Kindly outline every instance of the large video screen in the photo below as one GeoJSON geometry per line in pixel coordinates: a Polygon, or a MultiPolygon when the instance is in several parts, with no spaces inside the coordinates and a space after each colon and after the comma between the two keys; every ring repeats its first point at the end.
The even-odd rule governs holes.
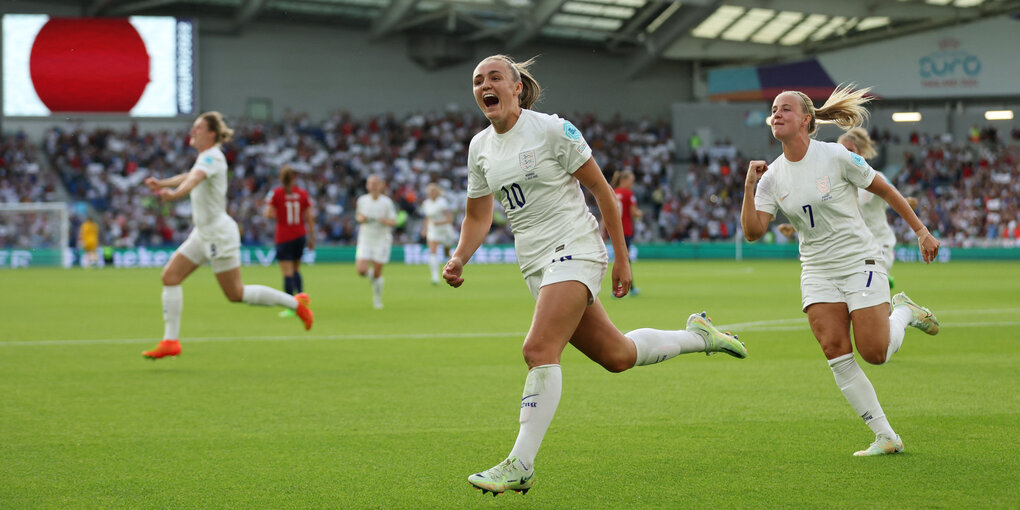
{"type": "Polygon", "coordinates": [[[10,15],[3,15],[3,115],[8,116],[47,116],[60,113],[117,113],[134,116],[167,117],[194,114],[196,99],[195,88],[194,25],[191,20],[165,17],[95,18],[64,18],[41,15],[10,15]]]}

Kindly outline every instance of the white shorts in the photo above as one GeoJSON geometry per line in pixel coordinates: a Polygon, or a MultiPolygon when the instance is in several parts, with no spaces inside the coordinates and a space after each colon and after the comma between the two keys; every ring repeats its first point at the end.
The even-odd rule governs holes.
{"type": "Polygon", "coordinates": [[[866,308],[890,302],[890,292],[887,275],[881,266],[875,265],[863,266],[867,268],[852,274],[836,277],[827,277],[819,275],[802,276],[801,281],[802,303],[802,310],[806,310],[809,305],[817,303],[845,303],[850,311],[866,308]]]}
{"type": "Polygon", "coordinates": [[[185,241],[180,245],[176,251],[195,264],[200,266],[209,262],[213,272],[217,274],[240,267],[240,233],[236,223],[232,220],[216,227],[201,230],[194,228],[185,241]]]}
{"type": "Polygon", "coordinates": [[[600,290],[602,281],[607,271],[607,263],[588,260],[572,260],[557,261],[547,265],[544,269],[525,276],[525,281],[534,298],[537,300],[540,288],[547,285],[567,281],[577,281],[585,285],[589,289],[588,305],[592,305],[600,290]]]}
{"type": "Polygon", "coordinates": [[[429,226],[427,229],[426,241],[431,242],[435,242],[444,246],[453,246],[457,243],[458,239],[456,232],[451,224],[443,224],[445,225],[433,226],[429,226]]]}
{"type": "Polygon", "coordinates": [[[357,243],[355,260],[369,260],[381,264],[385,264],[389,262],[390,258],[392,243],[392,239],[386,239],[373,241],[363,240],[360,236],[357,243]]]}

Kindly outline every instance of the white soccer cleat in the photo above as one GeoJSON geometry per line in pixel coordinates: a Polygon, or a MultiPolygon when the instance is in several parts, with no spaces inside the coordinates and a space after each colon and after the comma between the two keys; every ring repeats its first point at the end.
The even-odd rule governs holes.
{"type": "Polygon", "coordinates": [[[915,303],[902,292],[893,296],[892,301],[893,308],[901,306],[905,306],[909,308],[912,316],[909,325],[918,329],[930,335],[936,335],[939,331],[939,323],[936,317],[930,310],[915,303]]]}
{"type": "Polygon", "coordinates": [[[483,495],[492,492],[494,497],[508,490],[514,491],[525,495],[533,485],[534,471],[526,469],[517,457],[511,457],[490,469],[469,476],[468,482],[476,488],[482,490],[483,495]]]}
{"type": "Polygon", "coordinates": [[[898,435],[893,438],[882,434],[876,436],[875,440],[867,449],[855,452],[853,456],[870,456],[885,455],[899,453],[904,451],[904,444],[898,435]]]}
{"type": "Polygon", "coordinates": [[[376,309],[383,309],[383,303],[381,297],[377,296],[373,296],[373,307],[376,309]]]}
{"type": "Polygon", "coordinates": [[[719,331],[711,322],[711,318],[707,316],[707,312],[702,312],[693,314],[688,318],[686,330],[700,336],[705,342],[707,355],[711,355],[717,352],[724,352],[732,356],[742,359],[747,357],[748,353],[744,343],[739,341],[737,335],[719,331]]]}

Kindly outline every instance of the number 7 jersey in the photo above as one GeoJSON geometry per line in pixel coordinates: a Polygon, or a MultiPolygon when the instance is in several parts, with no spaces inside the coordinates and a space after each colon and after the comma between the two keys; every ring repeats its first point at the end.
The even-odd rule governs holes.
{"type": "Polygon", "coordinates": [[[800,161],[791,162],[782,155],[775,159],[760,180],[755,197],[755,209],[775,216],[778,208],[786,215],[798,232],[800,257],[803,273],[833,277],[850,274],[863,267],[865,260],[879,258],[880,250],[873,235],[864,222],[857,199],[857,188],[865,188],[871,185],[876,173],[861,156],[851,153],[839,144],[810,140],[807,152],[800,161]]]}
{"type": "Polygon", "coordinates": [[[528,275],[548,264],[554,255],[605,259],[605,246],[600,237],[597,221],[588,208],[578,182],[572,174],[591,158],[591,150],[578,129],[569,122],[556,116],[522,109],[520,118],[508,132],[499,135],[491,125],[474,136],[470,144],[468,158],[468,198],[477,198],[492,194],[503,205],[515,239],[515,246],[522,273],[528,275]]]}

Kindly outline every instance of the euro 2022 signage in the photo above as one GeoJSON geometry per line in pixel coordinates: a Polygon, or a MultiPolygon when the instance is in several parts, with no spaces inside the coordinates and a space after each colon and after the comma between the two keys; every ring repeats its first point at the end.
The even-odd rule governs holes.
{"type": "Polygon", "coordinates": [[[922,88],[929,89],[947,89],[974,88],[978,86],[978,78],[982,69],[982,62],[976,55],[972,54],[961,48],[960,40],[950,37],[945,37],[938,42],[938,50],[920,58],[918,62],[922,88]]]}

